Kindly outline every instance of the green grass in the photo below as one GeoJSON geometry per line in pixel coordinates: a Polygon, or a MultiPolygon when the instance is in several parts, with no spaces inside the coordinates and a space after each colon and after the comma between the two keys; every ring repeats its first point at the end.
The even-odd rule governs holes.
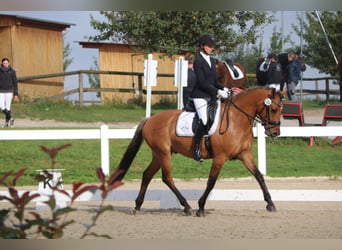
{"type": "MultiPolygon", "coordinates": [[[[37,104],[21,103],[14,103],[11,108],[14,117],[21,118],[44,120],[69,121],[78,122],[99,122],[99,121],[107,123],[120,122],[137,122],[144,118],[146,113],[144,104],[140,105],[134,104],[129,104],[117,103],[105,105],[96,105],[80,107],[69,102],[57,103],[48,102],[46,103],[37,104]]],[[[152,105],[151,112],[152,115],[167,109],[176,109],[177,105],[175,102],[164,100],[159,103],[152,105]]]]}
{"type": "MultiPolygon", "coordinates": [[[[60,146],[64,144],[71,143],[71,147],[61,150],[56,158],[57,163],[55,167],[65,169],[63,176],[64,183],[71,183],[75,181],[88,183],[97,182],[95,169],[100,166],[100,140],[69,140],[67,141],[0,141],[0,148],[5,150],[1,150],[1,161],[0,176],[10,170],[16,171],[22,168],[28,168],[25,174],[21,179],[18,185],[36,185],[32,178],[38,173],[37,170],[51,167],[50,160],[47,154],[41,151],[39,146],[44,145],[50,148],[60,146]]],[[[328,141],[317,141],[316,146],[312,148],[308,147],[308,139],[289,140],[285,138],[277,138],[277,141],[268,141],[267,146],[267,175],[272,177],[307,176],[342,176],[342,163],[341,150],[342,142],[336,147],[329,146],[328,141]]],[[[200,164],[189,158],[177,154],[173,156],[172,162],[173,176],[176,178],[186,179],[199,178],[207,178],[210,170],[211,160],[207,160],[200,164]]],[[[140,179],[143,172],[151,160],[151,153],[145,142],[142,146],[124,180],[136,179],[140,179]]],[[[251,176],[240,161],[230,161],[225,163],[220,175],[221,178],[244,177],[251,176]]],[[[110,140],[110,161],[111,171],[117,166],[130,140],[110,140]]],[[[257,148],[255,144],[252,149],[257,163],[257,148]]],[[[159,170],[155,177],[160,179],[161,175],[159,170]]]]}

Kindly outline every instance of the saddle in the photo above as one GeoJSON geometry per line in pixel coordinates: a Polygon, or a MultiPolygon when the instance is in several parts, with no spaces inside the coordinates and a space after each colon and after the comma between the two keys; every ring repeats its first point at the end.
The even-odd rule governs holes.
{"type": "MultiPolygon", "coordinates": [[[[197,129],[199,118],[197,114],[192,100],[189,100],[186,105],[184,110],[178,118],[176,126],[176,132],[177,136],[183,136],[192,137],[197,129]]],[[[216,130],[218,123],[220,111],[220,99],[217,100],[208,104],[207,110],[208,114],[207,133],[206,137],[211,136],[216,130]]]]}
{"type": "Polygon", "coordinates": [[[231,59],[226,59],[224,63],[225,64],[233,79],[234,80],[241,79],[245,76],[244,75],[240,68],[234,65],[231,59]]]}

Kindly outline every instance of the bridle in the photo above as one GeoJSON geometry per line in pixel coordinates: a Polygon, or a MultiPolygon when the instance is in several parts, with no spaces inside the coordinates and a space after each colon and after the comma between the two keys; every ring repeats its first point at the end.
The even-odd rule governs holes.
{"type": "MultiPolygon", "coordinates": [[[[279,107],[283,107],[283,104],[280,103],[274,100],[273,100],[271,96],[270,96],[265,99],[263,103],[264,105],[261,111],[255,116],[250,115],[233,102],[232,98],[229,98],[229,99],[226,103],[223,114],[221,122],[222,125],[223,116],[229,112],[226,112],[230,102],[234,107],[245,115],[252,120],[261,123],[263,127],[264,125],[265,130],[269,130],[275,127],[280,126],[281,123],[279,119],[279,121],[273,121],[270,119],[271,105],[273,103],[279,106],[279,107]],[[264,109],[266,109],[266,115],[264,119],[261,118],[259,114],[263,112],[264,109]]],[[[220,134],[224,134],[228,128],[228,124],[226,128],[222,133],[220,129],[220,134]]],[[[228,120],[228,116],[227,114],[227,118],[228,120]]]]}

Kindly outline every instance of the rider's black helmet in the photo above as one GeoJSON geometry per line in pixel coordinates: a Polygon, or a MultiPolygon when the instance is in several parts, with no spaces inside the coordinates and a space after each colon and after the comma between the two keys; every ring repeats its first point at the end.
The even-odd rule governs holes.
{"type": "Polygon", "coordinates": [[[213,38],[213,37],[208,34],[204,34],[203,36],[202,34],[198,40],[199,47],[200,46],[205,45],[214,47],[216,44],[213,38]]]}

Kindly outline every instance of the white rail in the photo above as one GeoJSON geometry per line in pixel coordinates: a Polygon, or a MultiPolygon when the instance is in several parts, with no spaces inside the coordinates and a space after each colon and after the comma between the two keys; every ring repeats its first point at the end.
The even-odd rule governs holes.
{"type": "MultiPolygon", "coordinates": [[[[110,171],[109,158],[109,139],[129,139],[133,137],[135,129],[109,129],[107,125],[103,125],[98,129],[81,129],[59,130],[0,130],[0,136],[1,140],[52,140],[75,139],[100,139],[101,143],[101,166],[105,174],[109,175],[110,171]]],[[[270,190],[274,201],[342,201],[342,190],[270,190]]],[[[314,136],[331,137],[342,136],[342,127],[315,127],[281,127],[281,137],[309,137],[314,136]]],[[[207,200],[262,200],[261,190],[217,190],[213,189],[207,200]]],[[[175,196],[168,190],[148,190],[145,199],[148,200],[160,200],[160,208],[176,208],[180,206],[175,196]]],[[[266,175],[266,137],[264,133],[264,129],[259,123],[253,130],[254,136],[257,137],[258,151],[258,166],[261,173],[266,175]]],[[[107,200],[125,201],[134,200],[137,194],[138,190],[113,190],[110,194],[107,200]]],[[[197,200],[203,191],[198,190],[180,190],[188,200],[197,200]]],[[[87,192],[80,197],[77,201],[99,201],[101,196],[98,192],[94,194],[87,192]]],[[[61,207],[65,206],[66,198],[60,195],[57,198],[57,202],[61,207]]],[[[47,197],[42,196],[36,199],[37,209],[45,209],[40,207],[41,202],[47,197]]],[[[0,195],[9,195],[7,191],[0,191],[0,195]]]]}
{"type": "MultiPolygon", "coordinates": [[[[101,155],[101,167],[105,175],[109,176],[110,170],[109,139],[130,139],[134,136],[135,129],[109,129],[107,125],[103,125],[98,129],[86,129],[48,130],[0,130],[0,140],[60,140],[71,139],[75,140],[80,139],[100,139],[101,155]]],[[[331,137],[342,136],[342,127],[334,126],[326,127],[328,126],[314,126],[312,127],[281,127],[281,133],[280,137],[309,137],[313,136],[322,137],[331,137]]],[[[253,128],[254,137],[257,137],[258,153],[258,168],[262,174],[266,175],[267,171],[266,164],[266,137],[264,133],[264,128],[258,123],[257,127],[253,128]]]]}

